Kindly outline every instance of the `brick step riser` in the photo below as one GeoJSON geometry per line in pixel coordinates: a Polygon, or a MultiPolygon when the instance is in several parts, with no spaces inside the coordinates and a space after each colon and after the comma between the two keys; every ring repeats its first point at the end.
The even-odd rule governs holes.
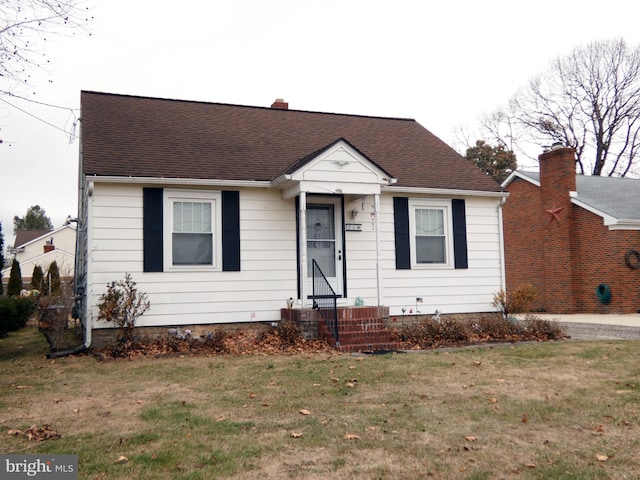
{"type": "MultiPolygon", "coordinates": [[[[379,331],[388,330],[383,321],[379,320],[372,320],[368,321],[364,321],[350,322],[338,321],[338,327],[340,331],[379,331]]],[[[319,321],[318,324],[319,331],[321,330],[325,331],[329,331],[328,327],[324,321],[319,321]]]]}
{"type": "MultiPolygon", "coordinates": [[[[340,332],[339,336],[341,343],[354,343],[356,340],[358,343],[394,341],[398,338],[390,332],[384,332],[370,333],[366,334],[361,332],[359,333],[346,333],[340,332]]],[[[319,335],[319,339],[326,340],[334,337],[330,334],[329,334],[319,335]]]]}
{"type": "MultiPolygon", "coordinates": [[[[340,335],[347,334],[374,334],[385,333],[389,334],[393,333],[393,331],[383,327],[383,328],[370,329],[356,328],[347,329],[338,327],[338,331],[340,332],[340,335]]],[[[331,334],[331,330],[325,327],[323,328],[319,326],[318,331],[319,334],[331,334]]]]}

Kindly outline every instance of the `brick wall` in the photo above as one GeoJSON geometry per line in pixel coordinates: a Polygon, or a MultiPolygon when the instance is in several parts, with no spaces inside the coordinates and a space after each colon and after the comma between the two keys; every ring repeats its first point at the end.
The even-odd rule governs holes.
{"type": "Polygon", "coordinates": [[[573,149],[562,148],[541,154],[541,187],[516,177],[506,188],[511,193],[503,208],[506,282],[507,291],[511,291],[524,283],[531,283],[537,291],[537,298],[531,309],[553,313],[636,313],[640,308],[640,269],[630,269],[625,263],[624,254],[631,249],[640,250],[640,232],[631,230],[609,230],[601,217],[571,203],[569,192],[575,191],[575,165],[573,161],[573,149]],[[599,284],[607,284],[611,290],[611,301],[607,306],[599,301],[596,291],[599,284]]]}
{"type": "Polygon", "coordinates": [[[531,283],[538,293],[536,300],[532,306],[532,310],[547,310],[544,294],[546,287],[544,268],[544,257],[542,249],[544,231],[543,226],[544,216],[541,220],[542,204],[539,188],[527,181],[517,178],[508,185],[509,196],[503,207],[503,213],[506,285],[507,291],[511,291],[525,283],[531,283]]]}
{"type": "Polygon", "coordinates": [[[578,291],[576,298],[576,311],[581,312],[608,313],[636,313],[640,307],[640,269],[633,270],[625,264],[625,254],[628,250],[633,249],[640,251],[640,232],[632,230],[610,230],[603,223],[602,218],[579,207],[575,207],[576,222],[580,227],[576,232],[577,243],[576,260],[578,291]],[[599,284],[609,285],[611,292],[611,301],[607,306],[601,303],[596,294],[596,290],[599,284]]]}

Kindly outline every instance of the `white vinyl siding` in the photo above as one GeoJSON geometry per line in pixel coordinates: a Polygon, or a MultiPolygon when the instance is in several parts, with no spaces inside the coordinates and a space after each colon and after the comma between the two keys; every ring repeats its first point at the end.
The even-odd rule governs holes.
{"type": "MultiPolygon", "coordinates": [[[[240,215],[242,271],[225,272],[210,268],[187,267],[167,269],[165,264],[165,272],[143,272],[142,187],[136,186],[96,183],[91,200],[93,213],[89,230],[93,247],[89,253],[89,262],[92,273],[88,289],[94,322],[97,317],[97,303],[108,282],[122,278],[126,272],[131,273],[139,291],[147,293],[152,307],[137,322],[141,326],[186,325],[280,320],[280,308],[286,307],[286,299],[296,296],[297,288],[296,279],[295,200],[282,200],[280,191],[260,189],[240,189],[240,201],[242,208],[240,215]]],[[[194,195],[199,195],[202,190],[194,190],[194,195]]],[[[96,324],[101,328],[108,325],[96,324]]]]}
{"type": "MultiPolygon", "coordinates": [[[[152,307],[138,321],[139,326],[157,326],[278,321],[289,297],[297,298],[297,256],[295,199],[282,199],[282,192],[276,189],[240,188],[240,234],[242,271],[225,272],[211,268],[197,269],[192,267],[162,272],[143,272],[143,201],[142,186],[103,183],[95,182],[94,195],[88,199],[91,215],[87,224],[88,245],[87,264],[89,270],[87,290],[93,322],[97,319],[97,304],[108,283],[123,278],[125,273],[130,273],[139,291],[147,293],[152,307]]],[[[501,288],[501,259],[498,198],[469,197],[465,198],[469,269],[455,269],[449,266],[432,265],[408,270],[395,270],[395,259],[393,202],[391,193],[383,193],[380,198],[379,218],[381,255],[383,304],[390,307],[391,316],[401,321],[401,308],[416,309],[416,298],[423,298],[423,303],[418,305],[421,313],[432,313],[437,309],[444,313],[465,313],[491,311],[492,294],[501,288]]],[[[345,231],[345,254],[348,298],[339,301],[352,306],[356,297],[362,297],[366,305],[377,305],[376,236],[372,195],[356,198],[345,197],[346,222],[362,224],[361,231],[345,231]],[[356,220],[350,215],[353,210],[358,212],[356,220]]],[[[411,198],[423,203],[419,196],[412,194],[411,198]]],[[[198,196],[206,189],[194,189],[198,196]]],[[[108,326],[97,322],[97,328],[108,326]]],[[[451,202],[445,198],[440,204],[451,202]]]]}

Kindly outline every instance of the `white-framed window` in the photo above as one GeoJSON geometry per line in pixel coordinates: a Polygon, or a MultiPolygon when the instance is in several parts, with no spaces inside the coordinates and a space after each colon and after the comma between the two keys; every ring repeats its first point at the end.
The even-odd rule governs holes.
{"type": "Polygon", "coordinates": [[[219,270],[221,265],[221,193],[216,191],[178,190],[164,189],[164,260],[165,270],[191,270],[195,269],[214,270],[219,270]]]}
{"type": "Polygon", "coordinates": [[[413,199],[409,201],[410,215],[411,260],[413,267],[452,267],[453,238],[451,204],[450,200],[413,199]]]}

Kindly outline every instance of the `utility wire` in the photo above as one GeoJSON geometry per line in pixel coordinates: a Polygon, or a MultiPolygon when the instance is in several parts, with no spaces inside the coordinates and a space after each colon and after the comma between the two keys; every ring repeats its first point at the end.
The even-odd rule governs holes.
{"type": "MultiPolygon", "coordinates": [[[[51,127],[63,132],[70,137],[70,143],[75,137],[75,132],[70,132],[31,113],[7,101],[0,96],[0,101],[1,101],[10,106],[33,118],[42,122],[51,127]]],[[[75,114],[73,109],[56,105],[49,104],[33,100],[25,99],[25,100],[45,106],[67,110],[71,112],[75,119],[75,114]]],[[[76,121],[72,122],[75,128],[76,121]]]]}

